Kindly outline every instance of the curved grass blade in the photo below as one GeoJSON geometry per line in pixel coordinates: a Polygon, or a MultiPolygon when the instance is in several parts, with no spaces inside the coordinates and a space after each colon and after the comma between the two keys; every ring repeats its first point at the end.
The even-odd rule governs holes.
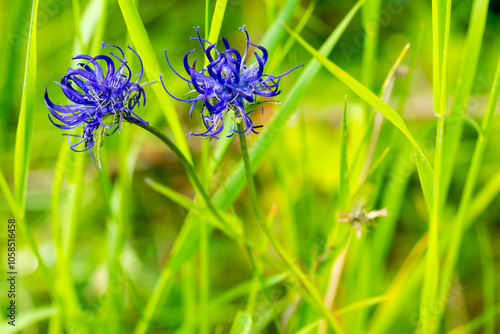
{"type": "Polygon", "coordinates": [[[0,332],[3,334],[9,334],[18,333],[31,326],[36,324],[41,321],[45,320],[50,317],[58,314],[57,308],[48,306],[46,307],[42,307],[32,310],[24,311],[21,317],[17,321],[15,326],[12,326],[6,323],[8,320],[4,320],[5,323],[0,326],[0,332]]]}
{"type": "Polygon", "coordinates": [[[396,111],[380,98],[359,82],[315,49],[301,37],[295,33],[292,29],[285,25],[285,27],[292,36],[312,55],[327,69],[360,97],[371,105],[382,114],[398,128],[408,139],[420,154],[426,163],[430,166],[423,152],[404,122],[400,115],[396,111]]]}

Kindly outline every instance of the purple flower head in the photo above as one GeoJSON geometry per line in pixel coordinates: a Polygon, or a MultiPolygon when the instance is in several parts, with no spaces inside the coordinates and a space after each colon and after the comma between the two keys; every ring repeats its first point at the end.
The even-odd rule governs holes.
{"type": "MultiPolygon", "coordinates": [[[[216,49],[215,44],[201,38],[199,32],[199,28],[195,28],[198,36],[190,40],[198,40],[208,60],[209,64],[200,71],[195,71],[196,58],[191,66],[188,61],[188,55],[196,50],[188,51],[184,58],[184,67],[189,77],[185,78],[175,71],[169,61],[166,50],[165,54],[168,64],[175,74],[188,83],[189,87],[193,86],[192,92],[198,92],[199,96],[189,99],[180,99],[172,95],[165,87],[162,76],[160,78],[163,86],[169,95],[179,101],[192,103],[190,114],[191,118],[195,106],[198,101],[202,101],[201,116],[206,128],[205,132],[197,134],[190,133],[187,135],[194,135],[206,138],[218,138],[217,135],[223,130],[225,114],[229,111],[233,111],[235,116],[234,122],[241,122],[244,126],[244,131],[247,135],[251,132],[258,133],[254,130],[263,126],[255,126],[249,116],[251,111],[245,112],[245,105],[257,102],[257,97],[272,97],[280,95],[279,84],[282,77],[302,65],[297,66],[290,70],[278,76],[264,74],[264,67],[268,59],[268,52],[264,47],[256,45],[250,42],[248,33],[244,26],[239,29],[246,34],[246,46],[243,56],[238,50],[231,48],[227,40],[223,36],[221,39],[226,50],[222,52],[216,49]],[[248,67],[245,61],[250,44],[262,52],[262,56],[255,52],[256,62],[248,67]],[[214,57],[211,52],[215,52],[214,57]]],[[[230,136],[237,132],[235,124],[230,126],[230,136]]]]}
{"type": "Polygon", "coordinates": [[[121,58],[110,52],[111,57],[104,55],[93,57],[86,55],[79,55],[72,58],[85,61],[78,64],[79,68],[70,68],[58,84],[68,99],[74,103],[62,105],[52,103],[49,99],[46,88],[44,100],[49,110],[49,119],[56,127],[70,131],[65,134],[72,150],[80,152],[89,150],[94,146],[96,138],[100,141],[102,135],[112,135],[117,129],[121,129],[121,124],[124,119],[146,125],[148,124],[132,111],[135,107],[139,107],[142,97],[143,105],[147,102],[144,90],[139,83],[143,74],[143,67],[141,58],[131,47],[127,47],[137,55],[141,63],[141,68],[138,74],[133,75],[125,59],[124,51],[117,46],[102,42],[101,47],[114,47],[120,51],[121,58]],[[82,127],[83,134],[74,134],[75,129],[82,127]],[[70,137],[80,138],[76,143],[71,141],[70,137]],[[85,145],[84,149],[76,149],[81,143],[85,145]],[[133,76],[138,76],[135,82],[131,81],[133,76]],[[53,118],[57,119],[61,124],[54,122],[53,118]],[[101,65],[106,64],[106,71],[101,65]]]}

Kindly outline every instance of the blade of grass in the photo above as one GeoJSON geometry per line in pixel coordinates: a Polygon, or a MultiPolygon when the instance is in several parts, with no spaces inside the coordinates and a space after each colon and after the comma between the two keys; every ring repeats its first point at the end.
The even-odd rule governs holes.
{"type": "MultiPolygon", "coordinates": [[[[482,225],[476,225],[476,229],[480,251],[483,283],[483,310],[486,312],[495,308],[495,264],[493,258],[491,243],[490,238],[485,227],[482,225]]],[[[494,334],[495,328],[495,317],[492,317],[485,321],[484,334],[494,334]]]]}
{"type": "Polygon", "coordinates": [[[14,197],[1,169],[0,170],[0,189],[12,213],[14,217],[21,217],[21,211],[14,197]]]}
{"type": "Polygon", "coordinates": [[[390,121],[405,135],[418,152],[420,152],[428,165],[428,162],[418,144],[404,122],[400,115],[391,107],[381,99],[355,79],[315,49],[286,25],[285,27],[292,36],[298,40],[300,44],[324,66],[328,70],[337,77],[360,97],[371,105],[387,118],[390,121]]]}
{"type": "Polygon", "coordinates": [[[500,192],[500,171],[492,177],[474,197],[471,202],[467,222],[471,223],[479,217],[486,209],[496,197],[500,192]]]}
{"type": "MultiPolygon", "coordinates": [[[[209,228],[206,221],[200,221],[200,244],[199,255],[200,263],[199,286],[199,301],[201,309],[207,309],[210,292],[210,271],[209,273],[210,261],[209,257],[210,251],[210,241],[209,228]]],[[[214,13],[211,22],[210,33],[206,28],[205,33],[206,40],[216,43],[218,41],[227,4],[227,0],[217,0],[214,13]]],[[[210,172],[210,144],[208,140],[202,141],[201,164],[201,181],[207,192],[209,188],[210,172]]],[[[199,329],[201,334],[208,334],[210,331],[210,314],[203,313],[199,329]]],[[[208,22],[209,2],[206,2],[206,20],[205,25],[208,29],[208,22]]],[[[209,65],[209,60],[205,56],[205,66],[209,65]]],[[[200,117],[200,123],[204,122],[200,117]]]]}
{"type": "MultiPolygon", "coordinates": [[[[18,215],[16,219],[21,232],[26,238],[29,246],[37,258],[40,269],[41,268],[50,290],[53,298],[57,298],[55,295],[55,285],[47,267],[41,256],[25,217],[26,197],[27,183],[35,118],[37,94],[36,88],[37,72],[37,37],[36,33],[38,6],[38,0],[33,0],[32,4],[31,17],[29,28],[28,42],[23,89],[19,119],[17,127],[15,148],[14,155],[14,191],[17,207],[15,211],[18,215]]],[[[4,193],[8,195],[8,187],[4,179],[4,193]]]]}
{"type": "Polygon", "coordinates": [[[73,17],[75,24],[76,38],[78,43],[79,43],[81,50],[84,50],[84,44],[79,27],[81,9],[79,0],[72,0],[73,17]]]}
{"type": "Polygon", "coordinates": [[[339,170],[340,174],[339,189],[339,195],[340,209],[346,212],[350,211],[349,194],[349,174],[348,170],[347,147],[347,94],[344,100],[344,106],[341,127],[340,152],[340,165],[339,170]]]}
{"type": "Polygon", "coordinates": [[[238,311],[230,331],[230,334],[249,334],[251,331],[252,327],[252,323],[253,323],[251,315],[248,314],[241,311],[238,311]]]}
{"type": "Polygon", "coordinates": [[[272,25],[267,29],[266,33],[260,41],[262,46],[265,47],[270,55],[274,54],[278,46],[278,44],[282,39],[285,32],[282,27],[280,23],[281,20],[288,22],[292,16],[295,9],[300,3],[300,0],[288,0],[278,14],[272,25]]]}
{"type": "MultiPolygon", "coordinates": [[[[377,51],[379,31],[380,27],[379,23],[380,19],[381,0],[367,0],[363,6],[361,14],[363,30],[364,34],[362,60],[361,81],[365,87],[373,91],[375,87],[374,84],[377,66],[377,51]]],[[[364,120],[366,123],[369,117],[370,105],[366,100],[363,106],[364,120]]],[[[369,124],[365,124],[366,127],[369,124]]]]}
{"type": "Polygon", "coordinates": [[[378,304],[392,298],[391,296],[383,295],[379,296],[377,296],[369,298],[353,303],[338,310],[334,312],[333,311],[333,315],[337,317],[347,313],[378,304]]]}
{"type": "MultiPolygon", "coordinates": [[[[465,220],[467,220],[471,201],[475,191],[477,180],[481,167],[484,154],[491,130],[491,125],[496,105],[500,91],[500,61],[499,59],[486,111],[482,125],[483,140],[477,140],[468,174],[466,179],[465,186],[460,202],[457,215],[451,232],[452,236],[443,270],[443,282],[449,282],[452,280],[459,254],[463,236],[465,232],[465,220]]],[[[449,294],[449,284],[444,283],[440,288],[440,295],[444,298],[449,294]]],[[[443,314],[440,311],[440,316],[443,314]]]]}
{"type": "MultiPolygon", "coordinates": [[[[389,299],[390,297],[384,295],[382,296],[378,296],[366,299],[349,305],[338,310],[332,313],[337,317],[350,312],[378,304],[389,299]]],[[[302,334],[311,332],[314,329],[320,326],[325,322],[324,318],[321,318],[311,323],[298,331],[294,334],[302,334]]]]}
{"type": "Polygon", "coordinates": [[[500,313],[500,302],[495,307],[488,310],[468,323],[463,325],[461,325],[447,333],[449,334],[461,334],[472,333],[482,325],[489,320],[493,318],[500,313]]]}
{"type": "MultiPolygon", "coordinates": [[[[404,199],[404,194],[411,175],[413,171],[410,155],[415,151],[404,148],[399,148],[402,134],[396,132],[394,127],[388,123],[384,123],[380,133],[385,135],[380,137],[374,155],[376,155],[390,147],[394,149],[393,155],[396,149],[404,151],[398,151],[397,159],[391,163],[387,158],[377,173],[376,182],[375,198],[381,198],[381,207],[387,207],[391,214],[387,217],[383,217],[379,219],[379,226],[374,232],[374,245],[377,245],[373,251],[371,264],[375,268],[381,268],[388,254],[389,247],[391,246],[394,232],[404,199]],[[389,180],[385,180],[389,174],[389,180]]],[[[424,39],[425,27],[421,23],[419,32],[413,44],[411,56],[409,60],[408,71],[397,108],[398,113],[402,115],[405,107],[405,103],[409,95],[410,85],[412,81],[413,73],[417,65],[424,39]]],[[[427,126],[417,134],[417,140],[424,138],[428,138],[433,128],[427,126]]],[[[381,277],[384,273],[376,269],[373,272],[381,277]]]]}
{"type": "Polygon", "coordinates": [[[462,132],[464,120],[469,98],[476,73],[488,9],[489,0],[474,0],[472,4],[472,9],[469,22],[464,53],[457,76],[457,81],[454,93],[454,98],[451,106],[449,115],[445,118],[445,124],[446,134],[443,144],[442,167],[445,172],[440,178],[442,193],[441,191],[439,202],[442,205],[448,192],[449,187],[453,173],[453,168],[462,132]]]}
{"type": "Polygon", "coordinates": [[[56,287],[63,303],[63,307],[60,312],[67,318],[73,320],[80,312],[80,307],[76,291],[72,281],[68,258],[63,246],[62,227],[59,218],[59,205],[63,180],[66,170],[68,154],[70,150],[68,144],[64,143],[61,147],[56,165],[58,167],[55,171],[52,192],[50,215],[52,233],[56,251],[56,255],[58,260],[55,265],[56,271],[56,275],[58,283],[56,287]]]}
{"type": "Polygon", "coordinates": [[[445,136],[444,119],[447,107],[448,93],[448,68],[447,60],[451,4],[451,0],[432,0],[433,58],[433,86],[434,111],[438,118],[437,125],[436,143],[432,203],[430,207],[430,180],[428,180],[429,173],[418,164],[419,176],[426,183],[422,188],[427,202],[430,214],[429,233],[429,241],[426,258],[426,265],[423,289],[421,294],[419,322],[423,333],[433,333],[437,331],[439,320],[434,309],[439,287],[440,274],[439,269],[439,228],[441,221],[442,204],[440,200],[443,191],[441,181],[442,175],[450,172],[442,167],[443,145],[445,136]]]}
{"type": "Polygon", "coordinates": [[[25,209],[27,182],[30,159],[35,117],[37,96],[36,86],[37,76],[37,36],[36,31],[38,7],[38,0],[33,0],[32,5],[31,18],[29,28],[28,45],[26,59],[21,107],[17,126],[15,147],[14,160],[14,187],[16,199],[20,209],[20,213],[23,217],[25,209]]]}
{"type": "Polygon", "coordinates": [[[208,40],[216,43],[218,40],[226,8],[227,2],[227,0],[218,0],[216,1],[215,10],[212,19],[208,40]]]}
{"type": "MultiPolygon", "coordinates": [[[[143,60],[145,73],[148,79],[153,81],[158,79],[161,72],[159,63],[146,30],[135,5],[131,0],[118,0],[119,5],[129,33],[136,49],[143,60]]],[[[174,139],[180,150],[184,154],[188,160],[191,161],[191,155],[187,144],[186,137],[183,131],[177,114],[172,103],[163,90],[161,85],[152,85],[152,88],[163,110],[174,139]]]]}
{"type": "Polygon", "coordinates": [[[18,319],[14,327],[6,323],[6,322],[0,326],[0,332],[4,334],[9,334],[18,333],[29,327],[34,325],[41,321],[45,320],[50,317],[58,314],[57,308],[49,306],[29,310],[23,312],[23,316],[18,319]]]}
{"type": "MultiPolygon", "coordinates": [[[[369,116],[367,121],[365,134],[362,141],[358,146],[355,158],[352,165],[362,164],[363,162],[359,160],[364,150],[368,147],[368,152],[367,157],[364,162],[363,170],[360,176],[360,179],[366,178],[366,174],[370,168],[380,134],[380,129],[383,123],[383,122],[377,120],[377,114],[372,112],[369,116]]],[[[382,85],[378,96],[388,102],[392,88],[387,92],[388,88],[393,86],[396,79],[395,74],[407,52],[411,45],[408,42],[405,46],[390,69],[382,85]]],[[[361,169],[361,166],[356,168],[357,169],[361,169]]]]}
{"type": "Polygon", "coordinates": [[[201,208],[199,207],[192,201],[190,199],[167,186],[157,182],[148,177],[145,179],[145,183],[149,186],[154,190],[170,199],[181,206],[189,210],[200,211],[201,208]]]}
{"type": "MultiPolygon", "coordinates": [[[[285,58],[288,54],[292,47],[295,43],[295,39],[289,37],[287,41],[283,47],[277,55],[273,58],[271,63],[269,67],[269,73],[273,73],[277,70],[278,66],[282,64],[285,58]]],[[[305,11],[301,16],[299,22],[295,28],[295,32],[299,35],[309,20],[316,6],[316,0],[312,0],[309,4],[305,11]]]]}

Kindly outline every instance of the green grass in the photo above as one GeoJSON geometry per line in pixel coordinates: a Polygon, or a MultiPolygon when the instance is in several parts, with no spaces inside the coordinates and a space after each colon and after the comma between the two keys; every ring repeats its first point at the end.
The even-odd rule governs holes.
{"type": "MultiPolygon", "coordinates": [[[[0,87],[0,147],[3,151],[0,166],[0,218],[17,220],[16,328],[8,325],[5,312],[1,313],[0,333],[201,333],[319,333],[380,334],[393,333],[497,333],[500,329],[498,262],[500,167],[500,124],[497,116],[500,70],[499,12],[488,0],[465,2],[437,0],[430,2],[369,0],[334,2],[324,0],[161,2],[134,0],[78,0],[53,2],[26,0],[0,5],[0,31],[2,35],[0,69],[4,79],[0,87]],[[185,136],[187,132],[201,133],[200,104],[189,118],[189,105],[170,98],[159,83],[145,86],[148,103],[135,111],[153,126],[132,126],[125,122],[121,132],[98,142],[96,165],[87,153],[73,153],[59,130],[48,121],[43,95],[46,86],[52,101],[67,103],[57,84],[76,54],[102,54],[101,42],[136,48],[144,65],[145,81],[158,81],[161,74],[172,93],[181,98],[191,89],[173,74],[163,57],[165,48],[174,67],[184,74],[182,56],[196,47],[197,69],[207,64],[195,42],[193,26],[199,26],[201,35],[222,49],[221,35],[237,50],[245,49],[245,35],[237,29],[245,24],[252,42],[268,49],[269,59],[264,72],[278,75],[299,64],[305,64],[281,79],[281,95],[246,106],[255,124],[264,124],[259,134],[228,136],[228,126],[216,141],[185,136]],[[370,219],[370,215],[386,208],[387,216],[370,219]]],[[[141,63],[127,50],[126,58],[134,74],[141,63]]],[[[6,281],[0,285],[2,308],[8,305],[6,281]]],[[[7,230],[0,232],[2,253],[6,251],[7,230]]],[[[233,113],[225,115],[226,124],[232,124],[233,113]]],[[[247,62],[255,61],[251,47],[247,62]]]]}

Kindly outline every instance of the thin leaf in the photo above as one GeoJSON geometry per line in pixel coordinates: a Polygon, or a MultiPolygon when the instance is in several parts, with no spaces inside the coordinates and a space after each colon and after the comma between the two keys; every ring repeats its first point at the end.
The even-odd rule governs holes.
{"type": "Polygon", "coordinates": [[[464,121],[469,98],[476,73],[481,48],[488,10],[489,0],[474,0],[471,13],[463,58],[457,76],[457,83],[449,115],[445,119],[445,123],[446,135],[443,143],[442,158],[442,168],[445,173],[441,176],[440,181],[442,190],[439,200],[440,205],[442,205],[448,192],[449,187],[453,173],[453,168],[463,128],[463,121],[464,121]]]}
{"type": "MultiPolygon", "coordinates": [[[[119,5],[129,33],[135,47],[143,61],[145,73],[149,80],[157,80],[161,73],[160,66],[154,50],[146,30],[135,5],[132,0],[118,0],[119,5]]],[[[191,162],[191,155],[187,144],[186,137],[183,131],[177,114],[171,100],[160,85],[156,84],[152,88],[164,113],[171,131],[176,143],[180,150],[186,157],[191,162]]]]}
{"type": "Polygon", "coordinates": [[[214,14],[212,18],[210,32],[208,40],[213,42],[217,42],[220,32],[227,3],[227,0],[217,0],[216,2],[214,14]]]}
{"type": "Polygon", "coordinates": [[[20,217],[21,213],[20,209],[18,206],[16,201],[6,180],[2,171],[0,169],[0,190],[2,193],[14,217],[20,217]]]}
{"type": "Polygon", "coordinates": [[[340,158],[339,160],[340,164],[339,173],[340,171],[339,191],[339,195],[340,209],[347,212],[349,211],[349,174],[348,170],[347,147],[347,96],[345,96],[344,105],[341,128],[340,151],[340,158]]]}
{"type": "Polygon", "coordinates": [[[372,297],[367,299],[356,302],[342,308],[334,312],[333,311],[333,315],[337,317],[346,313],[352,312],[361,309],[369,307],[378,304],[387,300],[391,298],[391,296],[386,295],[382,295],[380,296],[372,297]]]}
{"type": "Polygon", "coordinates": [[[276,51],[278,44],[282,39],[285,33],[283,28],[280,23],[281,20],[287,22],[289,21],[292,16],[295,9],[300,2],[300,0],[288,0],[279,13],[271,26],[267,30],[265,34],[261,40],[261,45],[267,49],[268,53],[272,55],[276,51]]]}
{"type": "Polygon", "coordinates": [[[468,218],[465,223],[469,225],[474,221],[482,214],[498,195],[500,192],[500,172],[498,172],[493,176],[491,177],[481,190],[479,190],[472,200],[470,205],[470,209],[468,214],[468,218]]]}
{"type": "Polygon", "coordinates": [[[472,333],[482,325],[500,313],[500,302],[495,307],[485,311],[484,313],[475,318],[471,321],[465,324],[458,326],[447,334],[461,334],[472,333]]]}
{"type": "Polygon", "coordinates": [[[20,113],[17,126],[14,159],[14,187],[16,199],[19,206],[21,215],[24,215],[26,195],[27,182],[34,126],[37,96],[36,86],[37,74],[37,46],[36,42],[37,38],[36,31],[38,7],[38,0],[33,0],[32,5],[31,19],[29,29],[28,45],[26,59],[25,71],[20,113]]]}
{"type": "Polygon", "coordinates": [[[148,177],[145,180],[146,184],[154,190],[170,199],[176,203],[189,210],[200,211],[200,207],[199,207],[191,200],[185,196],[172,189],[165,185],[159,183],[155,181],[148,177]]]}
{"type": "MultiPolygon", "coordinates": [[[[467,176],[463,193],[460,202],[458,212],[451,231],[452,238],[448,249],[447,256],[443,270],[442,278],[443,282],[450,282],[453,278],[453,276],[458,259],[464,233],[467,226],[465,223],[468,217],[470,204],[474,195],[477,181],[480,171],[484,154],[491,129],[491,125],[497,102],[500,91],[500,59],[499,59],[485,115],[483,120],[482,131],[484,136],[484,140],[478,139],[473,154],[470,167],[467,176]]],[[[449,284],[443,284],[440,288],[441,296],[446,297],[449,292],[449,284]]]]}
{"type": "Polygon", "coordinates": [[[245,104],[245,112],[247,112],[255,110],[261,108],[265,105],[269,104],[278,105],[283,104],[283,101],[275,100],[263,100],[265,101],[261,101],[247,104],[246,106],[245,104]]]}
{"type": "Polygon", "coordinates": [[[14,326],[7,324],[7,321],[10,321],[10,319],[4,319],[3,323],[0,327],[0,332],[3,334],[11,334],[20,332],[24,329],[36,324],[41,321],[48,319],[50,317],[58,314],[57,308],[48,306],[46,307],[42,307],[25,311],[23,311],[22,316],[17,319],[14,326]]]}
{"type": "Polygon", "coordinates": [[[231,329],[230,334],[246,334],[250,333],[253,324],[251,315],[248,314],[241,311],[238,311],[232,326],[231,329]]]}
{"type": "MultiPolygon", "coordinates": [[[[490,238],[491,238],[484,225],[476,225],[476,229],[480,253],[481,261],[483,293],[483,310],[492,310],[495,306],[495,265],[490,238]]],[[[484,334],[494,334],[495,326],[495,317],[485,320],[484,334]]]]}

